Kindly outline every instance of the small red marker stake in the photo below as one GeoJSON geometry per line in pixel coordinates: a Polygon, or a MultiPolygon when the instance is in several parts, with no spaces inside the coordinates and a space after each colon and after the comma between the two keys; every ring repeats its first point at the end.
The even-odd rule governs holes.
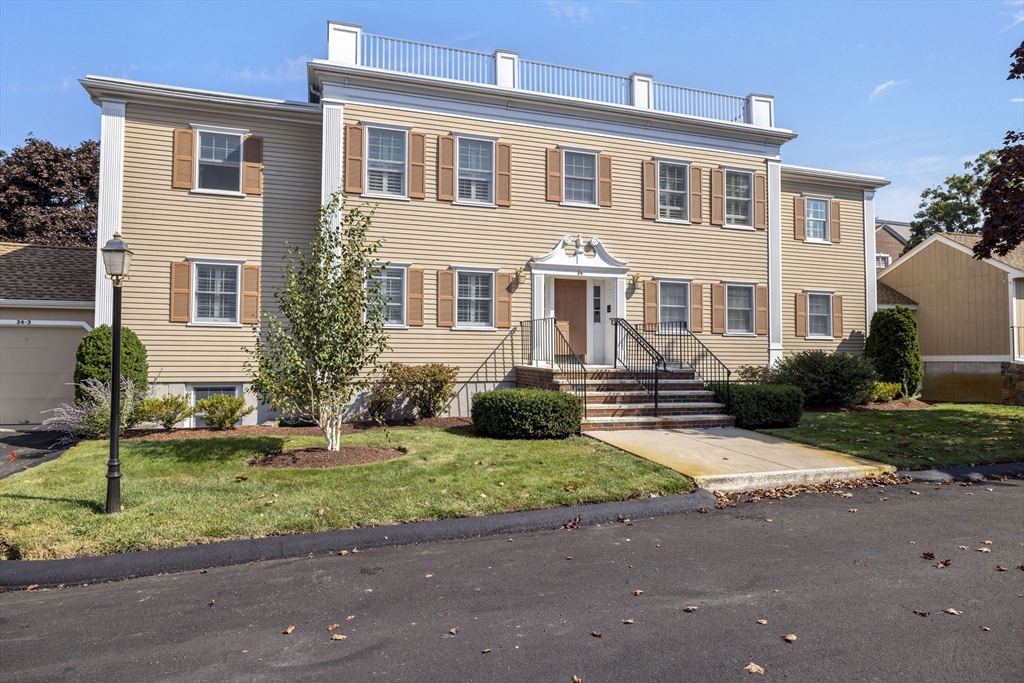
{"type": "Polygon", "coordinates": [[[16,455],[14,451],[11,452],[10,461],[14,461],[16,459],[16,455]]]}

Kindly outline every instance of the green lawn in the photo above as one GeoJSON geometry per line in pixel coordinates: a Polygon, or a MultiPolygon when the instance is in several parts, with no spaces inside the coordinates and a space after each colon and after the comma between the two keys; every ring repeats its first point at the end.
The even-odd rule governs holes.
{"type": "Polygon", "coordinates": [[[766,433],[798,442],[842,452],[893,465],[902,469],[923,469],[1004,462],[1024,461],[1024,408],[989,404],[938,404],[927,409],[899,411],[869,411],[818,413],[805,413],[797,428],[762,430],[766,433]]]}
{"type": "Polygon", "coordinates": [[[233,437],[164,441],[122,441],[122,501],[126,510],[118,515],[103,515],[107,441],[84,442],[52,461],[0,481],[0,557],[30,559],[59,558],[178,546],[223,540],[523,510],[687,492],[693,488],[688,479],[673,471],[580,436],[563,441],[501,441],[472,436],[462,431],[427,428],[390,429],[390,442],[382,429],[344,437],[344,443],[407,448],[406,456],[387,462],[328,469],[277,469],[248,467],[246,462],[256,454],[325,444],[323,438],[233,437]]]}

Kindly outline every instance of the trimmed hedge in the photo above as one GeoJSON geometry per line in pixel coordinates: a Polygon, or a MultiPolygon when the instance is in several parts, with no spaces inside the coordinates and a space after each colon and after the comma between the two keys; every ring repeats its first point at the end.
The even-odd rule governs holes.
{"type": "Polygon", "coordinates": [[[877,375],[870,362],[862,357],[843,352],[827,353],[818,349],[802,352],[786,357],[774,367],[771,384],[797,386],[803,391],[805,406],[813,408],[830,408],[850,406],[872,395],[877,375]]]}
{"type": "Polygon", "coordinates": [[[881,309],[875,312],[871,320],[870,333],[865,344],[865,354],[878,372],[880,381],[899,384],[902,393],[904,382],[910,397],[916,395],[920,390],[923,377],[923,366],[918,339],[918,324],[911,310],[901,306],[890,309],[881,309]]]}
{"type": "Polygon", "coordinates": [[[730,384],[730,414],[736,417],[736,426],[745,429],[753,429],[797,426],[802,416],[804,397],[802,390],[798,386],[767,384],[730,384]]]}
{"type": "MultiPolygon", "coordinates": [[[[88,332],[81,340],[76,351],[76,365],[74,375],[74,384],[79,385],[86,379],[94,379],[105,383],[111,380],[112,345],[112,328],[108,325],[104,324],[88,332]]],[[[133,379],[138,403],[148,390],[148,374],[149,370],[146,349],[134,332],[126,327],[122,326],[121,341],[121,375],[133,379]]],[[[84,393],[81,387],[76,385],[76,402],[83,402],[84,393]]]]}
{"type": "Polygon", "coordinates": [[[578,433],[583,415],[583,402],[579,396],[563,392],[540,389],[502,389],[474,394],[471,415],[478,434],[489,437],[513,439],[561,439],[578,433]]]}

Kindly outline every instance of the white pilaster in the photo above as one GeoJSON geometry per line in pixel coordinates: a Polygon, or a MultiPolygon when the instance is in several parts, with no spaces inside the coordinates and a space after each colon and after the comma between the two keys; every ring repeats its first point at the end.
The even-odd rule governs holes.
{"type": "Polygon", "coordinates": [[[648,74],[634,73],[630,77],[630,96],[632,106],[643,109],[653,109],[653,76],[648,74]]]}
{"type": "Polygon", "coordinates": [[[774,97],[769,95],[752,94],[747,96],[747,123],[751,124],[758,127],[774,128],[774,97]]]}
{"type": "Polygon", "coordinates": [[[779,161],[768,161],[768,245],[769,309],[769,363],[773,364],[782,358],[783,347],[782,338],[783,321],[782,316],[782,271],[781,262],[782,258],[781,183],[781,166],[779,161]]]}
{"type": "Polygon", "coordinates": [[[537,319],[545,317],[545,291],[544,282],[545,278],[543,274],[533,273],[531,280],[531,319],[537,319]]]}
{"type": "Polygon", "coordinates": [[[329,21],[328,26],[328,61],[347,65],[356,66],[360,65],[361,37],[362,26],[358,25],[329,21]]]}
{"type": "Polygon", "coordinates": [[[97,237],[94,327],[112,323],[112,285],[106,278],[100,250],[115,232],[121,232],[124,154],[124,137],[126,101],[108,99],[101,102],[100,168],[97,237]]]}
{"type": "MultiPolygon", "coordinates": [[[[627,280],[625,275],[615,277],[614,282],[614,295],[612,301],[612,312],[609,317],[626,319],[626,296],[627,280]]],[[[618,348],[618,354],[614,348],[610,354],[613,360],[617,357],[625,357],[624,348],[618,348]]],[[[618,344],[614,331],[612,345],[618,344]]]]}
{"type": "Polygon", "coordinates": [[[865,190],[863,194],[864,198],[863,206],[865,263],[865,274],[866,296],[865,309],[866,313],[865,328],[865,334],[870,333],[870,322],[877,308],[877,284],[875,260],[876,247],[875,242],[875,220],[873,202],[875,192],[871,190],[865,190]]]}
{"type": "Polygon", "coordinates": [[[344,105],[336,102],[322,102],[322,204],[326,203],[334,192],[342,188],[343,177],[344,113],[344,105]]]}

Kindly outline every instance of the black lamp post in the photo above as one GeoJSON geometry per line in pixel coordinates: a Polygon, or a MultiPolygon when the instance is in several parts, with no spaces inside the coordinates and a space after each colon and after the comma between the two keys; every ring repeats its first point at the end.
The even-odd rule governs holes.
{"type": "Polygon", "coordinates": [[[113,290],[111,391],[110,444],[107,478],[106,514],[121,512],[120,479],[121,475],[119,453],[121,354],[121,320],[122,286],[123,280],[127,279],[131,260],[133,253],[122,239],[120,233],[115,233],[101,250],[106,274],[112,281],[113,290]]]}

